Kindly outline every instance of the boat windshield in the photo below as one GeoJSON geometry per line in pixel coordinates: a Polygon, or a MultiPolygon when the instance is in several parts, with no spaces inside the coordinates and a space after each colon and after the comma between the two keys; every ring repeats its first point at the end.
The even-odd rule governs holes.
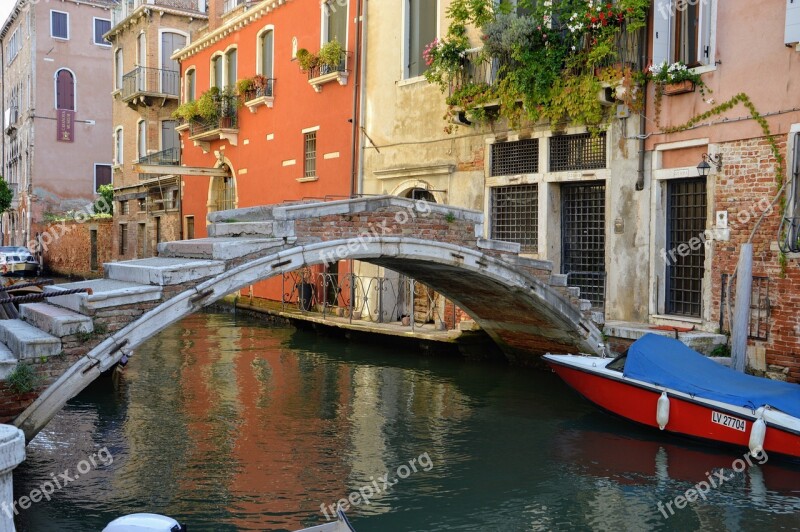
{"type": "Polygon", "coordinates": [[[621,355],[617,357],[606,365],[606,368],[614,371],[623,372],[627,356],[627,351],[621,355]]]}

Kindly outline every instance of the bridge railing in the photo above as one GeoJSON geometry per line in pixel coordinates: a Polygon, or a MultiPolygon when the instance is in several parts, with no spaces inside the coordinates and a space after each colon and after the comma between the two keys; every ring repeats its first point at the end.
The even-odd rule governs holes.
{"type": "Polygon", "coordinates": [[[419,281],[405,276],[368,276],[351,273],[311,272],[307,269],[284,273],[282,278],[283,286],[282,307],[283,311],[296,310],[303,314],[320,316],[324,319],[335,318],[345,318],[351,323],[355,321],[402,324],[414,329],[429,324],[440,330],[449,330],[457,328],[461,313],[455,303],[419,281]]]}

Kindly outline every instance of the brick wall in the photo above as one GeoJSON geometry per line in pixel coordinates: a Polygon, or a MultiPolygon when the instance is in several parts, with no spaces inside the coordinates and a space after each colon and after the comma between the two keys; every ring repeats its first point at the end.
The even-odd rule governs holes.
{"type": "Polygon", "coordinates": [[[81,223],[75,221],[49,224],[37,227],[36,230],[44,234],[50,234],[49,241],[47,236],[42,237],[45,269],[53,274],[61,275],[91,277],[101,277],[103,273],[103,263],[111,261],[112,226],[112,219],[105,219],[88,221],[81,223]],[[93,270],[91,266],[91,231],[96,231],[97,236],[96,245],[97,269],[93,270]]]}
{"type": "MultiPolygon", "coordinates": [[[[770,309],[766,341],[748,340],[751,346],[766,349],[766,370],[778,377],[785,375],[792,381],[800,381],[800,320],[797,315],[800,304],[800,259],[790,257],[784,273],[781,268],[776,238],[782,215],[779,204],[770,212],[769,205],[778,193],[775,177],[776,161],[765,138],[757,138],[726,143],[719,146],[724,162],[722,170],[716,177],[713,204],[714,212],[727,210],[731,240],[714,242],[712,258],[712,318],[719,323],[722,288],[721,274],[732,274],[738,261],[741,245],[747,241],[759,218],[765,214],[753,240],[753,276],[768,277],[770,309]]],[[[786,138],[779,145],[782,154],[786,156],[786,138]]]]}

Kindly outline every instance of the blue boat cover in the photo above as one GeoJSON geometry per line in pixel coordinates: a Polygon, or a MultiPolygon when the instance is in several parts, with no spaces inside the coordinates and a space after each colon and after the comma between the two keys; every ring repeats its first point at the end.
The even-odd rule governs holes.
{"type": "Polygon", "coordinates": [[[625,377],[650,383],[686,393],[695,396],[753,409],[767,405],[800,419],[800,385],[772,380],[740,373],[711,360],[691,349],[678,340],[649,333],[633,343],[628,351],[623,373],[625,377]]]}

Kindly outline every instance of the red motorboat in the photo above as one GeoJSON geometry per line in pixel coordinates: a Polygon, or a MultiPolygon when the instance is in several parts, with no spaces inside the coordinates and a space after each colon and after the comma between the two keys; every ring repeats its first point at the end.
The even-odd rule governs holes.
{"type": "Polygon", "coordinates": [[[770,380],[737,372],[713,361],[689,348],[680,341],[648,333],[633,344],[626,353],[614,359],[591,356],[546,354],[544,358],[564,381],[586,398],[601,408],[629,420],[677,434],[749,448],[753,456],[773,453],[800,458],[800,385],[770,380]]]}

